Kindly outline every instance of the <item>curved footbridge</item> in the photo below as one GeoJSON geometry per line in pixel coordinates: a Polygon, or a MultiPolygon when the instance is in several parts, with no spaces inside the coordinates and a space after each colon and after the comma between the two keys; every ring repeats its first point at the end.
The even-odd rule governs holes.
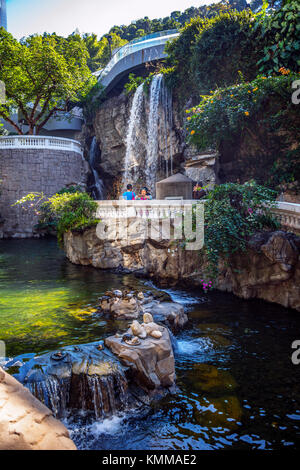
{"type": "Polygon", "coordinates": [[[98,80],[108,93],[114,88],[118,86],[123,79],[133,72],[141,71],[147,63],[153,63],[166,57],[165,48],[167,42],[176,38],[180,33],[176,30],[167,30],[142,37],[134,40],[117,50],[110,61],[105,68],[100,71],[95,73],[94,75],[98,76],[98,80]]]}

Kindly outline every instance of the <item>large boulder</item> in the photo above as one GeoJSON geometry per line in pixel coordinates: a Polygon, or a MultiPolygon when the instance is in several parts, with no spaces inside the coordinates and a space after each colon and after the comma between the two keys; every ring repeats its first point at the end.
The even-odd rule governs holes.
{"type": "Polygon", "coordinates": [[[124,319],[137,319],[145,313],[150,313],[156,322],[160,322],[165,324],[174,331],[175,331],[183,327],[187,323],[188,318],[184,311],[184,307],[178,303],[170,301],[160,301],[170,298],[169,295],[163,292],[159,293],[128,292],[116,291],[109,291],[103,296],[99,298],[99,307],[104,314],[109,314],[115,318],[124,319]]]}
{"type": "Polygon", "coordinates": [[[53,417],[52,412],[36,398],[21,384],[16,379],[0,369],[0,450],[76,450],[75,444],[70,440],[68,431],[64,425],[53,417]]]}
{"type": "Polygon", "coordinates": [[[254,235],[249,242],[249,250],[245,253],[235,253],[231,258],[230,263],[221,263],[219,277],[217,282],[217,286],[220,290],[232,292],[240,297],[247,299],[254,298],[260,298],[271,302],[275,302],[289,308],[293,308],[300,311],[300,239],[296,235],[282,231],[264,232],[254,235]]]}
{"type": "MultiPolygon", "coordinates": [[[[122,337],[112,336],[105,339],[105,344],[112,352],[118,356],[122,363],[130,368],[136,381],[144,390],[157,392],[162,389],[168,388],[173,386],[175,382],[175,364],[173,351],[170,336],[167,328],[156,324],[152,331],[160,331],[161,337],[157,339],[149,335],[144,340],[140,340],[138,345],[130,345],[125,343],[122,337]]],[[[129,329],[127,334],[131,335],[133,330],[129,329]]],[[[148,324],[143,324],[144,328],[148,324]]]]}
{"type": "Polygon", "coordinates": [[[28,360],[19,358],[6,364],[7,370],[15,372],[15,378],[24,384],[35,396],[49,407],[57,417],[63,417],[68,410],[89,410],[94,413],[97,418],[102,418],[110,416],[117,410],[124,410],[129,399],[127,378],[125,374],[126,370],[112,353],[104,347],[103,342],[98,342],[75,346],[69,346],[55,352],[33,357],[28,360]]]}
{"type": "Polygon", "coordinates": [[[180,304],[175,302],[158,302],[154,301],[154,302],[145,305],[143,310],[152,314],[153,317],[156,322],[161,322],[165,323],[174,331],[183,328],[188,321],[188,318],[184,311],[184,307],[180,304]]]}

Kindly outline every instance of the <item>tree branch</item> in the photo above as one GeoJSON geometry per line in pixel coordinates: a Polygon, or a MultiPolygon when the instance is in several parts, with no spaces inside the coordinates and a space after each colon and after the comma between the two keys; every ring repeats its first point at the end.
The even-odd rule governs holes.
{"type": "Polygon", "coordinates": [[[0,115],[2,118],[16,129],[19,135],[23,135],[23,133],[20,127],[11,119],[0,110],[0,115]]]}

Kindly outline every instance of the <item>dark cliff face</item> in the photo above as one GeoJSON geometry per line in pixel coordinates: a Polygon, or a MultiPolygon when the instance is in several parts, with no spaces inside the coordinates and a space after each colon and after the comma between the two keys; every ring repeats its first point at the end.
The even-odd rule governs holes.
{"type": "MultiPolygon", "coordinates": [[[[296,144],[293,131],[288,129],[270,132],[267,127],[260,122],[256,122],[230,140],[223,141],[218,152],[206,151],[199,151],[192,146],[188,145],[185,129],[185,115],[184,110],[173,95],[172,118],[172,130],[165,139],[162,109],[159,107],[158,132],[158,147],[156,181],[163,179],[171,174],[170,149],[172,150],[173,172],[180,172],[205,185],[229,182],[244,182],[255,178],[259,183],[264,184],[269,180],[271,169],[276,159],[282,158],[283,153],[294,148],[296,144]]],[[[107,99],[96,111],[92,124],[84,128],[79,138],[85,147],[85,153],[87,160],[92,139],[95,135],[98,145],[98,153],[96,161],[98,172],[104,183],[108,198],[115,199],[119,197],[124,173],[128,131],[133,97],[122,93],[107,99]]],[[[139,125],[135,131],[135,146],[136,166],[134,182],[137,188],[145,185],[145,180],[148,140],[149,96],[145,95],[141,111],[139,125]]],[[[189,100],[184,108],[192,106],[189,100]]],[[[298,202],[294,197],[289,202],[298,202]]]]}

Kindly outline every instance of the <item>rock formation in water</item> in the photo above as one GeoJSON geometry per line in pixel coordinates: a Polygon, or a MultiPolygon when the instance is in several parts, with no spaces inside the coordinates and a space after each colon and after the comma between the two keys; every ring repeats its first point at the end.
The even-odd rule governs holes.
{"type": "Polygon", "coordinates": [[[5,365],[8,371],[18,369],[15,378],[25,385],[37,398],[52,410],[56,417],[63,417],[69,409],[82,410],[94,412],[96,418],[103,418],[111,416],[114,412],[124,410],[129,401],[128,386],[125,369],[109,350],[105,348],[102,342],[79,345],[66,347],[60,351],[54,352],[35,357],[25,362],[18,360],[16,366],[14,360],[5,365]]]}
{"type": "Polygon", "coordinates": [[[229,265],[222,264],[220,267],[220,274],[218,280],[218,289],[225,291],[232,292],[236,295],[245,299],[258,298],[277,303],[286,307],[293,308],[300,311],[300,238],[293,234],[282,231],[266,232],[255,234],[250,241],[248,253],[235,253],[231,258],[229,265]]]}
{"type": "MultiPolygon", "coordinates": [[[[130,272],[138,272],[157,281],[162,285],[171,285],[187,283],[191,285],[200,285],[204,275],[205,263],[201,252],[185,250],[180,244],[176,244],[172,241],[159,241],[149,238],[145,240],[138,237],[139,232],[128,218],[128,230],[134,230],[134,234],[126,239],[119,240],[114,238],[103,241],[98,238],[95,229],[88,230],[81,234],[68,232],[65,237],[65,251],[70,261],[76,264],[91,265],[98,268],[122,268],[130,272]]],[[[256,235],[249,241],[249,250],[245,253],[237,253],[232,256],[229,264],[220,264],[220,274],[214,286],[221,290],[231,292],[238,296],[246,299],[253,298],[259,298],[295,309],[300,311],[300,238],[293,234],[281,231],[265,232],[256,235]]]]}
{"type": "Polygon", "coordinates": [[[108,314],[114,318],[121,319],[137,319],[145,314],[152,315],[155,321],[158,321],[164,323],[174,331],[175,331],[183,327],[187,323],[188,318],[184,311],[184,307],[180,304],[175,302],[167,301],[162,302],[156,298],[154,294],[141,292],[137,293],[133,292],[109,291],[99,299],[99,305],[101,310],[104,314],[108,314]]]}
{"type": "MultiPolygon", "coordinates": [[[[123,364],[129,366],[133,374],[135,380],[144,390],[157,392],[167,387],[168,388],[173,386],[175,381],[175,363],[173,350],[170,335],[166,327],[152,323],[140,325],[147,330],[147,337],[139,342],[136,346],[128,344],[124,341],[122,337],[112,336],[105,339],[105,345],[110,348],[113,353],[116,354],[123,364]],[[152,332],[159,332],[160,335],[151,335],[152,332]]],[[[132,326],[127,332],[128,336],[138,332],[132,326]]]]}
{"type": "Polygon", "coordinates": [[[52,412],[43,404],[38,400],[22,385],[14,378],[5,372],[0,367],[0,402],[1,406],[0,413],[0,450],[76,450],[75,444],[70,440],[68,431],[64,425],[53,417],[52,412]]]}

